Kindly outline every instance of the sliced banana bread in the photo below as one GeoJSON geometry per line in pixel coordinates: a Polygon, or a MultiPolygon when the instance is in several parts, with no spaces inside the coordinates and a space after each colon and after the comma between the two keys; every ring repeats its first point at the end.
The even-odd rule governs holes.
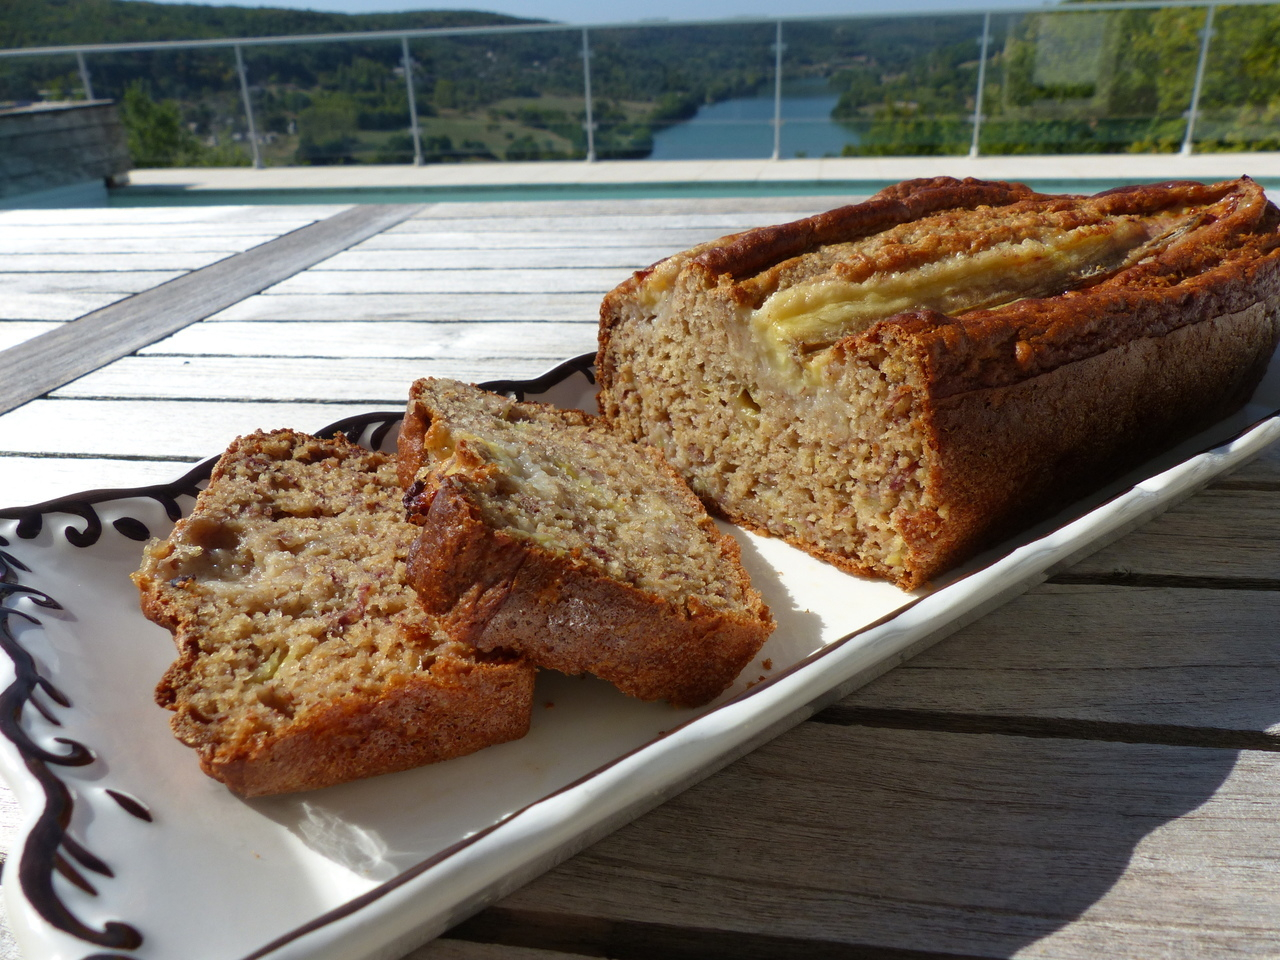
{"type": "Polygon", "coordinates": [[[427,607],[454,637],[486,650],[510,649],[540,665],[573,674],[589,671],[641,699],[666,699],[677,705],[703,704],[725,690],[773,631],[774,621],[741,565],[738,543],[718,530],[700,503],[656,451],[621,440],[599,419],[578,411],[516,401],[454,381],[427,379],[414,384],[400,438],[401,473],[410,518],[423,529],[410,554],[410,577],[427,607]]]}
{"type": "Polygon", "coordinates": [[[629,439],[656,445],[714,511],[749,528],[771,533],[849,571],[888,578],[905,588],[917,587],[981,548],[1052,511],[1243,404],[1263,375],[1280,331],[1280,213],[1248,178],[1209,186],[1185,182],[1120,189],[1090,197],[1040,195],[1019,184],[940,178],[899,184],[858,205],[708,243],[639,272],[604,298],[597,365],[602,413],[629,439]]]}
{"type": "Polygon", "coordinates": [[[469,644],[448,638],[425,613],[406,577],[406,556],[418,529],[405,521],[394,459],[338,438],[324,440],[285,430],[244,436],[227,448],[190,515],[178,522],[168,539],[148,544],[141,569],[134,575],[146,616],[173,631],[179,655],[156,689],[156,700],[175,713],[170,723],[179,740],[197,750],[204,771],[246,797],[309,789],[451,758],[525,735],[530,719],[534,668],[502,655],[479,655],[469,644]]]}

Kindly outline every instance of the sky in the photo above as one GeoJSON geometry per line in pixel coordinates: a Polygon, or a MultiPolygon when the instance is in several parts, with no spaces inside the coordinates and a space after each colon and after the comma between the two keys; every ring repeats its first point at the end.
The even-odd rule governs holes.
{"type": "MultiPolygon", "coordinates": [[[[636,0],[624,3],[617,0],[447,0],[443,2],[428,0],[193,0],[211,4],[256,7],[264,6],[348,13],[392,12],[435,9],[476,10],[577,24],[631,22],[653,19],[676,21],[727,19],[737,16],[768,17],[795,17],[913,11],[950,12],[1048,6],[1037,0],[784,0],[700,0],[695,5],[683,0],[636,0]]],[[[160,0],[164,2],[194,2],[190,0],[160,0]]]]}

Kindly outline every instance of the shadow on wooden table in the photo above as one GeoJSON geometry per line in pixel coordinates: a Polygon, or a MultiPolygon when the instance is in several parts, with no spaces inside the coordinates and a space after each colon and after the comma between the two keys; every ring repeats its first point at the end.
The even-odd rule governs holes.
{"type": "Polygon", "coordinates": [[[599,843],[451,932],[449,937],[613,957],[850,957],[896,960],[927,957],[1010,957],[1048,936],[1053,957],[1223,955],[1214,937],[1269,937],[1258,917],[1275,914],[1271,887],[1237,879],[1274,865],[1280,845],[1280,783],[1270,729],[1279,721],[1280,654],[1273,641],[1280,595],[1270,591],[1215,591],[1048,585],[1022,597],[599,843]]]}
{"type": "Polygon", "coordinates": [[[1129,867],[1136,848],[1158,828],[1206,803],[1229,775],[1236,755],[1230,751],[972,735],[808,723],[618,832],[452,932],[449,936],[608,957],[908,957],[931,955],[1006,957],[1070,924],[1105,897],[1129,867]]]}

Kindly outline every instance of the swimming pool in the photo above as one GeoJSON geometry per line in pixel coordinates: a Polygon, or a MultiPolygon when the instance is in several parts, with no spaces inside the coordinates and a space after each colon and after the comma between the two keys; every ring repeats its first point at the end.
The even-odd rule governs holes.
{"type": "MultiPolygon", "coordinates": [[[[857,196],[871,194],[898,181],[886,180],[781,180],[773,181],[719,181],[597,184],[575,183],[553,184],[485,184],[458,186],[379,188],[320,188],[225,190],[154,186],[129,186],[108,191],[108,205],[121,207],[193,205],[294,204],[332,203],[337,204],[417,203],[456,201],[469,202],[510,202],[548,200],[664,199],[759,196],[857,196]]],[[[1159,182],[1170,178],[1135,178],[1127,180],[1113,179],[1030,179],[1023,181],[1039,191],[1050,193],[1092,193],[1132,183],[1159,182]]],[[[1270,190],[1280,188],[1280,178],[1255,178],[1270,190]]]]}

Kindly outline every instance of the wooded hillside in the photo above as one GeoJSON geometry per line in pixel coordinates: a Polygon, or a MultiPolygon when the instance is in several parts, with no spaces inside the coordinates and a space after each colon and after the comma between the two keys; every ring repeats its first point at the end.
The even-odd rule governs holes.
{"type": "MultiPolygon", "coordinates": [[[[470,26],[512,28],[477,36],[416,38],[409,43],[425,161],[582,158],[587,150],[581,30],[520,30],[545,23],[466,11],[357,15],[116,0],[9,0],[0,23],[0,47],[309,34],[470,26]]],[[[982,153],[1172,151],[1182,145],[1206,9],[1073,10],[1070,3],[1040,12],[991,16],[980,138],[982,153]]],[[[832,115],[859,138],[846,153],[883,154],[965,153],[971,147],[983,16],[970,13],[951,16],[786,22],[784,26],[784,79],[826,86],[840,97],[832,115]]],[[[414,158],[400,41],[358,41],[343,43],[249,45],[242,48],[263,152],[267,163],[409,162],[414,158]]],[[[658,24],[590,31],[595,148],[600,158],[648,156],[655,130],[691,118],[702,104],[773,90],[775,25],[727,21],[716,25],[658,24]]],[[[232,49],[87,55],[94,94],[123,101],[139,165],[248,163],[247,129],[232,49]]],[[[1280,149],[1280,5],[1225,7],[1217,9],[1196,129],[1197,150],[1280,149]]],[[[76,98],[83,88],[74,56],[0,59],[0,101],[76,98]]]]}

